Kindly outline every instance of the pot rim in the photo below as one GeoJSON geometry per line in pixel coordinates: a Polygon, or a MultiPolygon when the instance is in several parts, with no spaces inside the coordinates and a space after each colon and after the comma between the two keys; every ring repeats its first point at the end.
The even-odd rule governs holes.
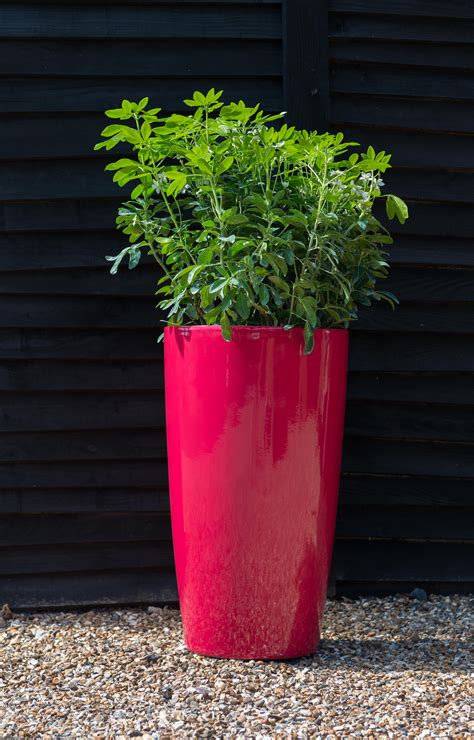
{"type": "MultiPolygon", "coordinates": [[[[259,331],[281,333],[289,334],[293,332],[304,332],[303,327],[293,327],[290,329],[286,329],[282,326],[247,325],[236,324],[231,326],[232,331],[238,330],[240,332],[252,331],[253,332],[259,331]]],[[[217,331],[221,332],[221,328],[220,324],[214,324],[210,325],[202,324],[196,324],[192,325],[185,325],[177,326],[167,325],[164,330],[165,332],[178,331],[187,333],[191,331],[193,332],[200,331],[217,331]]],[[[333,328],[315,328],[314,333],[326,332],[331,333],[335,332],[340,333],[347,333],[349,329],[335,327],[333,328]]]]}

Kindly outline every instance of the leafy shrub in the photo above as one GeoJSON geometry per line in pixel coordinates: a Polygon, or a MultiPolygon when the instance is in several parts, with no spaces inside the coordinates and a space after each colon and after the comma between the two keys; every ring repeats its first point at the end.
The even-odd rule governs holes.
{"type": "Polygon", "coordinates": [[[409,214],[405,202],[393,195],[381,196],[381,175],[389,166],[390,155],[368,148],[366,152],[350,152],[357,144],[345,141],[342,134],[308,132],[283,125],[269,126],[285,114],[268,115],[241,102],[224,105],[213,88],[206,94],[198,92],[184,103],[192,109],[189,115],[173,114],[160,118],[160,108],[148,108],[148,97],[135,104],[124,99],[121,107],[105,113],[117,121],[103,130],[104,141],[94,147],[110,150],[123,141],[131,146],[132,155],[107,165],[119,187],[134,183],[130,199],[120,208],[116,226],[129,236],[130,244],[110,260],[114,274],[125,256],[131,269],[138,264],[143,249],[155,258],[162,273],[158,282],[159,307],[166,312],[168,324],[221,324],[223,337],[230,340],[232,324],[304,327],[306,353],[311,351],[315,327],[345,327],[357,317],[358,306],[384,299],[393,305],[397,299],[389,292],[376,288],[376,280],[387,276],[384,246],[393,240],[373,213],[374,201],[385,196],[387,216],[403,223],[409,214]]]}

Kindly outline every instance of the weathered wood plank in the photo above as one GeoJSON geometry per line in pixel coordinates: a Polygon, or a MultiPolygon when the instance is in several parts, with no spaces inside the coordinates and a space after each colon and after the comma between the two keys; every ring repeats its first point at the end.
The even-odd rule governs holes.
{"type": "Polygon", "coordinates": [[[474,355],[472,342],[463,335],[434,335],[427,333],[411,334],[354,332],[351,339],[350,366],[353,371],[422,372],[474,372],[474,355]]]}
{"type": "MultiPolygon", "coordinates": [[[[469,442],[474,440],[474,410],[471,405],[463,406],[437,404],[392,402],[387,401],[349,400],[347,405],[345,430],[348,435],[411,439],[432,439],[442,441],[450,441],[469,442]]],[[[474,457],[474,446],[472,451],[474,457]]]]}
{"type": "Polygon", "coordinates": [[[162,357],[158,357],[152,360],[142,361],[127,357],[124,361],[106,360],[97,361],[86,359],[69,361],[62,359],[52,360],[4,361],[0,361],[0,391],[14,392],[55,391],[92,391],[125,390],[158,391],[164,388],[162,357]]]}
{"type": "Polygon", "coordinates": [[[331,67],[331,90],[336,93],[365,94],[370,90],[372,96],[402,96],[408,98],[429,98],[449,100],[467,100],[472,101],[474,97],[474,81],[471,73],[460,70],[448,70],[442,66],[436,70],[426,69],[422,67],[405,67],[394,65],[366,65],[344,64],[340,63],[331,67]]]}
{"type": "Polygon", "coordinates": [[[279,2],[255,3],[243,2],[236,3],[226,2],[227,7],[221,9],[218,3],[206,2],[206,13],[195,3],[140,4],[139,8],[131,2],[125,5],[116,4],[112,13],[106,3],[87,5],[80,3],[56,4],[43,2],[39,5],[32,3],[23,3],[19,6],[2,4],[0,11],[0,37],[5,38],[36,38],[87,39],[98,38],[106,40],[128,38],[180,39],[187,38],[204,39],[281,38],[281,9],[279,2]]]}
{"type": "MultiPolygon", "coordinates": [[[[346,430],[343,455],[343,472],[353,474],[368,474],[381,476],[390,475],[409,476],[413,475],[422,476],[441,476],[454,479],[451,488],[455,489],[458,479],[469,478],[471,487],[474,492],[474,452],[472,442],[465,443],[453,441],[441,442],[428,437],[428,442],[425,438],[407,437],[403,439],[392,438],[386,434],[379,437],[358,435],[352,435],[346,430]]],[[[380,480],[381,496],[383,496],[384,481],[380,480]]],[[[403,488],[404,482],[400,481],[400,487],[403,488]]]]}
{"type": "MultiPolygon", "coordinates": [[[[157,332],[161,331],[163,315],[155,309],[156,299],[139,296],[134,296],[132,300],[127,296],[92,296],[87,299],[83,295],[66,298],[61,296],[9,296],[0,299],[0,327],[37,328],[89,327],[109,329],[120,328],[154,328],[157,332]]],[[[474,333],[474,317],[470,305],[473,301],[454,303],[410,303],[404,300],[395,313],[387,304],[361,309],[359,320],[352,325],[352,330],[399,331],[428,331],[438,333],[474,333]]]]}
{"type": "Polygon", "coordinates": [[[424,403],[457,404],[470,407],[474,404],[474,373],[463,374],[455,373],[428,373],[416,371],[412,373],[363,373],[353,372],[348,375],[348,398],[356,400],[371,400],[375,399],[416,403],[424,403]]]}
{"type": "Polygon", "coordinates": [[[474,23],[472,18],[465,19],[417,17],[412,13],[401,18],[387,13],[370,14],[348,13],[330,13],[329,25],[330,31],[330,36],[342,38],[369,39],[390,41],[455,43],[462,44],[469,44],[472,38],[474,23]]]}
{"type": "MultiPolygon", "coordinates": [[[[406,17],[398,21],[402,23],[408,18],[418,17],[429,18],[439,18],[442,25],[447,18],[474,19],[474,9],[470,0],[422,0],[392,0],[389,7],[383,12],[383,16],[401,15],[406,17]]],[[[330,0],[330,11],[340,13],[355,13],[379,15],[381,8],[372,0],[330,0]]]]}
{"type": "Polygon", "coordinates": [[[331,89],[331,116],[332,126],[344,130],[345,126],[362,125],[391,129],[412,130],[427,132],[473,133],[474,102],[468,101],[453,101],[447,106],[445,101],[422,98],[391,98],[386,94],[377,97],[369,95],[366,88],[365,94],[359,95],[354,92],[340,94],[331,89]]]}
{"type": "MultiPolygon", "coordinates": [[[[361,474],[343,473],[341,480],[341,503],[361,507],[372,505],[383,506],[389,509],[393,506],[427,506],[440,507],[463,506],[472,507],[474,502],[474,482],[472,478],[451,478],[437,475],[428,468],[428,475],[424,476],[419,475],[361,474]]],[[[428,447],[434,460],[442,446],[432,443],[415,442],[412,448],[409,443],[405,444],[404,455],[412,449],[412,459],[415,459],[421,447],[428,447]]],[[[397,452],[396,443],[383,441],[384,447],[388,454],[392,447],[397,452]]],[[[365,443],[361,440],[355,440],[359,446],[365,443]]],[[[366,444],[367,450],[369,445],[367,440],[366,444]]]]}
{"type": "MultiPolygon", "coordinates": [[[[102,514],[68,514],[46,515],[41,514],[5,515],[0,518],[0,540],[3,547],[67,544],[73,543],[157,541],[162,540],[170,542],[171,535],[169,515],[153,513],[129,514],[125,517],[115,513],[102,514]]],[[[84,570],[79,564],[77,570],[84,570]]]]}
{"type": "Polygon", "coordinates": [[[0,78],[0,99],[2,103],[2,113],[65,112],[102,112],[106,109],[114,107],[124,98],[135,100],[152,95],[153,103],[168,111],[183,109],[182,101],[189,96],[193,89],[208,89],[212,87],[225,90],[225,100],[244,99],[249,104],[260,102],[263,108],[272,111],[283,110],[283,95],[282,80],[278,78],[244,79],[220,76],[216,77],[215,73],[207,78],[175,78],[151,77],[144,79],[128,77],[114,78],[70,78],[52,77],[48,78],[22,77],[0,78]]]}
{"type": "Polygon", "coordinates": [[[119,543],[97,543],[54,545],[42,545],[35,547],[0,548],[0,576],[11,575],[51,573],[68,573],[72,574],[78,570],[85,571],[112,571],[147,568],[172,570],[174,566],[172,547],[171,542],[123,542],[119,543]]]}
{"type": "MultiPolygon", "coordinates": [[[[124,428],[120,429],[120,422],[105,418],[104,428],[97,431],[93,428],[97,421],[91,414],[90,427],[83,430],[49,431],[52,425],[44,424],[40,432],[33,430],[41,424],[37,420],[26,431],[0,434],[0,462],[13,462],[99,460],[141,459],[162,460],[166,458],[166,445],[164,423],[164,411],[154,402],[151,396],[149,403],[152,410],[149,416],[155,425],[148,428],[139,427],[125,423],[124,428]]],[[[69,412],[69,405],[66,399],[59,424],[73,425],[74,421],[69,412]]],[[[131,406],[135,402],[129,397],[124,399],[124,403],[131,406]]],[[[28,395],[24,403],[28,403],[28,395]]]]}
{"type": "Polygon", "coordinates": [[[281,46],[279,41],[267,40],[249,40],[240,38],[235,40],[229,39],[175,40],[160,39],[159,43],[155,40],[140,39],[134,40],[44,39],[31,41],[18,39],[0,41],[0,66],[3,76],[48,77],[61,75],[71,80],[78,78],[136,78],[142,86],[147,77],[156,78],[157,72],[163,77],[189,79],[188,86],[193,85],[196,78],[212,77],[216,70],[216,58],[219,58],[219,74],[229,78],[282,76],[281,46]],[[134,58],[134,64],[130,64],[130,58],[134,58]]]}
{"type": "Polygon", "coordinates": [[[97,514],[110,512],[137,513],[143,512],[162,513],[169,513],[169,496],[167,490],[155,488],[121,488],[117,486],[112,488],[67,488],[59,489],[37,488],[18,490],[0,490],[0,514],[32,514],[93,513],[97,514]]]}
{"type": "Polygon", "coordinates": [[[343,505],[339,508],[337,524],[337,531],[339,539],[346,539],[355,538],[360,540],[389,539],[415,539],[427,541],[456,541],[473,539],[472,524],[472,518],[474,514],[474,508],[453,507],[437,509],[432,507],[394,507],[389,510],[385,507],[367,506],[362,508],[358,506],[343,505]]]}
{"type": "Polygon", "coordinates": [[[373,541],[350,541],[338,540],[336,544],[335,552],[336,576],[338,581],[360,581],[381,582],[400,581],[404,582],[431,581],[460,583],[471,580],[474,563],[474,546],[462,543],[432,543],[373,541]]]}
{"type": "MultiPolygon", "coordinates": [[[[0,330],[0,359],[78,359],[125,360],[133,357],[135,361],[158,360],[162,357],[162,346],[156,344],[156,333],[152,330],[110,330],[98,331],[77,329],[73,330],[33,330],[23,329],[14,331],[0,330]]],[[[413,334],[369,332],[360,331],[352,333],[350,362],[353,371],[400,372],[472,372],[474,368],[474,354],[471,341],[466,341],[465,335],[420,333],[413,334]]]]}
{"type": "MultiPolygon", "coordinates": [[[[25,201],[63,200],[87,198],[111,198],[128,199],[132,185],[119,189],[108,173],[103,172],[104,166],[111,158],[93,157],[89,158],[26,162],[26,161],[0,163],[0,177],[7,185],[0,196],[3,202],[24,200],[25,201]]],[[[472,178],[471,172],[434,169],[398,167],[385,173],[384,178],[388,192],[397,192],[407,199],[437,200],[443,202],[473,203],[474,199],[471,186],[472,178]]],[[[387,144],[384,149],[388,150],[387,144]]]]}
{"type": "MultiPolygon", "coordinates": [[[[37,272],[41,280],[41,271],[65,268],[97,267],[107,271],[108,266],[104,259],[105,254],[117,254],[125,243],[125,238],[115,231],[83,232],[40,232],[0,234],[0,272],[14,271],[19,272],[37,272]]],[[[416,264],[427,266],[474,266],[474,252],[471,239],[430,236],[412,236],[399,233],[393,246],[386,247],[392,263],[405,265],[416,264]]],[[[140,272],[147,259],[153,264],[152,258],[142,258],[140,272]]],[[[137,279],[138,271],[135,271],[132,278],[137,279]]]]}
{"type": "Polygon", "coordinates": [[[0,579],[0,600],[9,604],[14,609],[64,607],[88,605],[103,606],[121,604],[151,604],[178,603],[175,575],[171,570],[140,568],[123,572],[103,571],[65,573],[6,576],[0,579]]]}
{"type": "Polygon", "coordinates": [[[454,333],[472,333],[474,329],[474,316],[469,303],[449,304],[418,303],[410,304],[402,301],[401,305],[397,307],[395,312],[387,305],[365,308],[359,312],[359,320],[353,325],[352,330],[377,331],[404,331],[408,332],[419,331],[441,333],[445,332],[454,333]]]}
{"type": "MultiPolygon", "coordinates": [[[[85,304],[89,296],[94,296],[91,306],[98,306],[100,296],[105,305],[116,306],[115,310],[119,311],[120,300],[132,299],[137,301],[137,311],[151,314],[152,318],[144,319],[145,323],[155,327],[160,326],[161,313],[154,309],[156,284],[161,275],[154,263],[143,264],[133,271],[122,269],[114,276],[109,275],[109,265],[101,254],[96,256],[99,263],[97,268],[63,269],[52,269],[45,271],[0,272],[0,292],[4,295],[23,295],[31,301],[33,296],[58,296],[53,301],[64,295],[82,297],[85,304]]],[[[409,266],[396,265],[391,268],[388,278],[380,282],[380,286],[393,291],[402,302],[435,304],[472,302],[474,298],[474,271],[470,269],[460,269],[418,266],[409,266]]],[[[70,311],[80,311],[80,302],[72,298],[70,311]]],[[[85,307],[83,326],[87,326],[87,317],[93,314],[85,307]]],[[[47,312],[47,297],[44,305],[37,310],[47,312]]],[[[12,301],[11,308],[22,304],[12,301]]]]}
{"type": "Polygon", "coordinates": [[[329,50],[331,64],[350,61],[355,63],[388,64],[418,66],[440,68],[442,59],[442,67],[463,70],[470,70],[474,69],[472,50],[468,44],[463,45],[454,43],[440,45],[440,43],[395,41],[390,43],[381,40],[352,38],[346,38],[337,36],[330,41],[329,50]]]}
{"type": "Polygon", "coordinates": [[[126,430],[133,428],[142,428],[155,429],[162,426],[164,419],[164,400],[162,392],[154,393],[149,391],[142,393],[134,391],[130,393],[123,390],[117,393],[110,392],[90,393],[63,393],[23,394],[6,393],[2,400],[2,417],[0,431],[4,432],[37,431],[45,430],[110,429],[126,430]]]}
{"type": "Polygon", "coordinates": [[[80,461],[74,462],[65,462],[61,461],[34,463],[10,463],[0,464],[0,488],[9,491],[27,488],[54,488],[63,489],[71,486],[95,488],[108,487],[126,487],[165,488],[168,484],[168,478],[166,461],[149,459],[143,460],[131,460],[123,459],[119,461],[109,461],[105,466],[104,461],[89,461],[87,465],[80,461]]]}

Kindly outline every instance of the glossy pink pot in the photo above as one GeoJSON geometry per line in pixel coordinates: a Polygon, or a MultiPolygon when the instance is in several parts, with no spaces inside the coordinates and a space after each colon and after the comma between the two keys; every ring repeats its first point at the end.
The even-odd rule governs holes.
{"type": "Polygon", "coordinates": [[[317,650],[332,550],[337,505],[346,387],[348,332],[344,330],[316,330],[313,354],[303,355],[303,334],[301,329],[234,327],[231,343],[223,340],[219,326],[165,329],[165,369],[168,458],[174,551],[185,641],[190,650],[204,655],[243,659],[294,658],[317,650]]]}

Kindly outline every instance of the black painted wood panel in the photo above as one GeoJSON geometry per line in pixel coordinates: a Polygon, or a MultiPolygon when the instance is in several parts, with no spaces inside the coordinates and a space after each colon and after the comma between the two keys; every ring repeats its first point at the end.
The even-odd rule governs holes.
{"type": "Polygon", "coordinates": [[[472,300],[474,292],[474,223],[466,206],[474,197],[473,172],[474,132],[472,100],[474,92],[472,45],[474,15],[471,3],[463,1],[396,0],[382,12],[376,0],[331,0],[329,18],[330,126],[356,141],[392,152],[393,169],[384,178],[389,189],[408,199],[412,216],[403,229],[395,227],[396,239],[389,252],[394,265],[388,283],[402,302],[397,312],[363,311],[357,332],[353,332],[341,493],[336,550],[336,570],[339,592],[352,596],[365,589],[375,593],[410,589],[413,584],[438,592],[473,590],[474,577],[473,517],[474,509],[474,349],[472,300]]]}
{"type": "Polygon", "coordinates": [[[180,110],[181,102],[194,88],[223,87],[228,99],[243,98],[272,110],[288,110],[288,119],[308,128],[343,130],[349,139],[392,151],[394,168],[386,177],[387,186],[408,199],[412,216],[404,227],[394,226],[396,240],[389,253],[394,266],[386,286],[402,300],[395,314],[386,306],[363,312],[352,333],[340,510],[334,559],[338,594],[409,592],[416,584],[434,592],[466,592],[474,587],[471,522],[474,505],[474,189],[474,91],[471,50],[474,16],[470,0],[395,0],[384,12],[371,0],[222,0],[86,0],[11,2],[0,1],[0,554],[0,599],[18,607],[96,604],[157,603],[176,600],[169,520],[164,420],[162,348],[155,343],[160,327],[153,294],[158,276],[151,265],[110,278],[103,256],[118,252],[123,238],[113,230],[120,196],[102,170],[108,158],[91,150],[104,124],[102,111],[123,99],[147,96],[167,110],[180,110]]]}

